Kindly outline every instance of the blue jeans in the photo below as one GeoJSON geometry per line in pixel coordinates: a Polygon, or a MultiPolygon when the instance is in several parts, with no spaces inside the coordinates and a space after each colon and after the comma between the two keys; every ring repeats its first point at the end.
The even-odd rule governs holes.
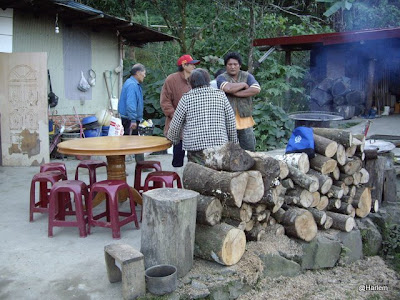
{"type": "Polygon", "coordinates": [[[252,127],[244,129],[240,130],[237,130],[237,133],[239,141],[240,147],[245,150],[253,151],[254,152],[255,151],[256,143],[255,135],[252,127]]]}

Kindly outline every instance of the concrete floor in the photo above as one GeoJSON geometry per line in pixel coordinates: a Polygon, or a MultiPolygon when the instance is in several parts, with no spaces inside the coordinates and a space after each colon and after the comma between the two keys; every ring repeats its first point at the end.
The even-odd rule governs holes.
{"type": "MultiPolygon", "coordinates": [[[[0,190],[3,213],[0,219],[0,299],[61,299],[122,299],[121,284],[117,283],[112,284],[108,281],[104,259],[104,246],[113,243],[127,243],[140,251],[140,231],[135,228],[134,223],[128,224],[121,228],[121,240],[113,240],[110,229],[96,227],[92,229],[92,234],[85,238],[80,238],[77,228],[54,227],[54,238],[47,237],[48,220],[47,215],[34,214],[34,222],[30,223],[28,219],[29,209],[29,194],[30,182],[34,174],[39,172],[39,167],[0,167],[0,190]]],[[[171,165],[172,155],[152,155],[146,158],[161,161],[164,170],[174,170],[171,165]]],[[[65,160],[68,172],[68,178],[74,178],[74,171],[79,160],[65,160]]],[[[133,185],[135,162],[127,163],[128,183],[133,185]]],[[[98,174],[98,180],[106,179],[106,173],[103,167],[98,174]]],[[[124,202],[122,208],[128,203],[124,202]]],[[[88,180],[86,175],[83,180],[88,180]]]]}
{"type": "MultiPolygon", "coordinates": [[[[52,299],[121,299],[121,283],[110,284],[107,277],[104,259],[104,246],[113,243],[128,243],[140,251],[140,230],[136,230],[133,223],[126,225],[121,229],[121,240],[113,240],[109,229],[97,227],[93,229],[92,234],[86,238],[80,238],[77,228],[54,228],[54,238],[47,238],[47,215],[35,214],[33,224],[28,221],[29,186],[33,175],[39,171],[39,167],[0,167],[0,190],[3,212],[0,221],[0,299],[52,299]]],[[[368,136],[375,134],[400,135],[400,115],[372,119],[368,136]]],[[[151,155],[147,159],[162,161],[163,170],[174,170],[171,165],[172,154],[164,155],[151,155]]],[[[73,178],[76,165],[80,162],[75,160],[64,160],[67,166],[69,178],[73,178]]],[[[127,163],[128,183],[133,184],[133,178],[135,163],[127,163]]],[[[360,123],[349,130],[356,133],[361,133],[364,126],[365,119],[353,120],[360,123]]],[[[98,180],[106,179],[105,171],[99,171],[98,180]]],[[[180,176],[183,170],[179,170],[180,176]]]]}

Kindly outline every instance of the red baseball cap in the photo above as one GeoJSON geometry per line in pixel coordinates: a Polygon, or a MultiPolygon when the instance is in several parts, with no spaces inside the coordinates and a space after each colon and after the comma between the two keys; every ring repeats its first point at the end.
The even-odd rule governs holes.
{"type": "Polygon", "coordinates": [[[180,66],[185,63],[186,64],[195,64],[195,65],[200,63],[200,61],[198,60],[194,60],[191,56],[191,55],[186,54],[182,56],[178,59],[177,64],[179,66],[180,66]]]}

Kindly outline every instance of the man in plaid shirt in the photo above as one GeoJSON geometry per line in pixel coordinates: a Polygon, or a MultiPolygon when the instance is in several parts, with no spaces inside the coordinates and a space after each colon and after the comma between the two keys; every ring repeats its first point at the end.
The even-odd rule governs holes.
{"type": "Polygon", "coordinates": [[[192,71],[188,81],[193,89],[184,94],[179,103],[174,114],[167,136],[174,144],[179,143],[181,131],[183,131],[183,149],[188,151],[188,160],[201,163],[202,159],[202,150],[212,147],[222,145],[228,142],[238,143],[235,121],[235,116],[232,108],[224,92],[210,87],[210,77],[207,71],[202,69],[197,69],[192,71]]]}

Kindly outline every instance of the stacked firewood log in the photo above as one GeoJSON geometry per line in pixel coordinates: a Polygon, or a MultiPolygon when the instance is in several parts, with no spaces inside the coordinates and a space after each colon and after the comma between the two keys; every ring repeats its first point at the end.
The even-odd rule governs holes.
{"type": "MultiPolygon", "coordinates": [[[[240,239],[259,240],[268,232],[278,235],[286,234],[310,242],[316,235],[318,230],[333,228],[348,232],[352,230],[355,224],[355,216],[363,218],[369,214],[372,205],[374,212],[378,210],[377,203],[372,204],[370,188],[365,186],[369,179],[369,173],[363,168],[365,155],[364,148],[364,136],[355,136],[345,130],[314,128],[315,157],[311,159],[304,153],[299,153],[276,155],[264,152],[251,152],[242,150],[238,145],[229,143],[206,151],[206,166],[188,162],[183,173],[184,187],[198,192],[202,195],[198,202],[197,215],[196,244],[210,251],[207,247],[223,236],[224,246],[230,243],[245,245],[244,241],[238,242],[238,235],[231,232],[232,228],[240,229],[246,234],[240,239]],[[212,230],[213,226],[218,229],[213,235],[209,232],[205,235],[199,233],[212,230]],[[225,233],[221,235],[220,228],[224,223],[225,233]],[[197,240],[197,235],[202,236],[203,240],[197,240]],[[227,236],[236,239],[229,242],[227,236]]],[[[222,247],[221,241],[218,246],[222,247]]]]}

